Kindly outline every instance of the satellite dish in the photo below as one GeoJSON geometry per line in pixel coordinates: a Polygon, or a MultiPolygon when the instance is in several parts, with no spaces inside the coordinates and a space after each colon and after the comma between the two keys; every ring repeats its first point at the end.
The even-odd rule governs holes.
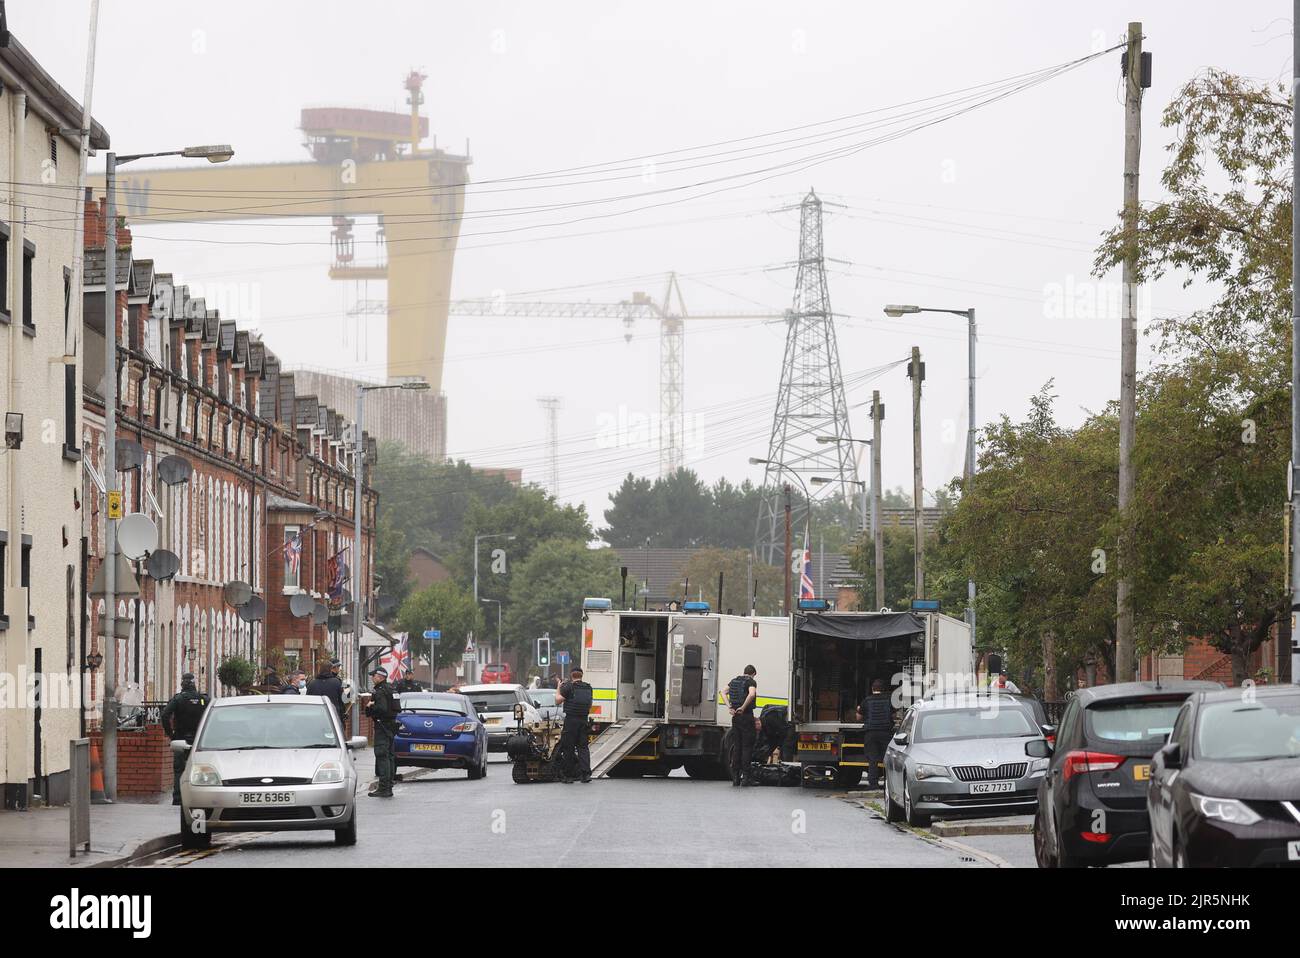
{"type": "Polygon", "coordinates": [[[290,610],[292,615],[300,618],[312,614],[315,605],[315,601],[308,593],[299,593],[292,596],[290,600],[290,610]]]}
{"type": "Polygon", "coordinates": [[[249,602],[252,597],[252,589],[249,584],[236,580],[232,580],[223,587],[223,596],[226,603],[235,607],[240,607],[249,602]]]}
{"type": "Polygon", "coordinates": [[[176,455],[168,455],[159,461],[157,469],[160,478],[166,485],[175,485],[187,482],[192,474],[193,468],[190,462],[183,457],[176,455]]]}
{"type": "Polygon", "coordinates": [[[154,522],[142,513],[131,513],[119,521],[117,533],[120,550],[129,560],[139,560],[158,547],[158,531],[154,522]]]}
{"type": "Polygon", "coordinates": [[[175,553],[165,550],[150,551],[146,564],[146,570],[151,578],[157,581],[165,581],[173,578],[179,570],[180,564],[179,558],[175,553]]]}
{"type": "Polygon", "coordinates": [[[312,620],[314,625],[320,625],[326,622],[329,617],[329,608],[324,604],[319,602],[315,602],[311,611],[312,620]]]}
{"type": "Polygon", "coordinates": [[[260,596],[252,596],[248,602],[238,607],[237,613],[240,618],[247,622],[261,621],[265,617],[266,609],[266,603],[260,596]]]}
{"type": "Polygon", "coordinates": [[[116,441],[116,466],[119,471],[125,471],[138,468],[143,464],[145,457],[144,447],[136,441],[120,437],[116,441]]]}

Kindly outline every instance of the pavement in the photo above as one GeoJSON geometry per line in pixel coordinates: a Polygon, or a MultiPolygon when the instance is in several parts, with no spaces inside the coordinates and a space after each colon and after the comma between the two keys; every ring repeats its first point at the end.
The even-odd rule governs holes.
{"type": "Polygon", "coordinates": [[[170,794],[163,794],[155,801],[123,801],[108,805],[92,805],[90,811],[91,850],[86,854],[79,846],[76,858],[69,857],[69,807],[59,807],[0,812],[0,868],[31,867],[110,867],[123,864],[135,854],[153,850],[175,842],[178,828],[178,811],[170,804],[170,794]]]}
{"type": "MultiPolygon", "coordinates": [[[[105,805],[92,805],[90,809],[90,852],[84,852],[81,845],[75,858],[69,855],[69,807],[33,807],[26,811],[0,811],[0,868],[50,867],[113,867],[125,865],[132,859],[157,853],[178,844],[178,810],[171,803],[171,792],[151,797],[133,797],[105,805]]],[[[357,767],[364,783],[373,779],[373,752],[356,752],[357,767]]]]}

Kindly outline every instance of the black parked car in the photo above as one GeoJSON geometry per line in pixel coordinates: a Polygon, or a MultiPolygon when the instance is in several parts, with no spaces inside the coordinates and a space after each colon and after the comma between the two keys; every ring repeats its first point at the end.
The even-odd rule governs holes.
{"type": "Polygon", "coordinates": [[[1179,711],[1169,743],[1155,754],[1147,800],[1151,823],[1150,861],[1153,867],[1280,866],[1300,867],[1300,690],[1293,686],[1225,690],[1192,696],[1179,711]]]}
{"type": "Polygon", "coordinates": [[[1149,826],[1146,808],[1146,789],[1154,753],[1165,744],[1181,705],[1193,692],[1222,689],[1220,683],[1189,681],[1119,683],[1076,691],[1062,717],[1047,773],[1040,785],[1033,828],[1035,855],[1039,867],[1073,867],[1139,861],[1148,856],[1149,826]]]}

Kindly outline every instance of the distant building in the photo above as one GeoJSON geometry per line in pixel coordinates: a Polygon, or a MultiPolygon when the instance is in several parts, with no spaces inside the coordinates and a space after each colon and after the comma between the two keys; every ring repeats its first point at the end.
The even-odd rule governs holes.
{"type": "Polygon", "coordinates": [[[425,589],[437,582],[451,579],[451,573],[441,558],[431,551],[422,547],[415,547],[409,556],[407,566],[412,589],[418,591],[425,589]]]}
{"type": "MultiPolygon", "coordinates": [[[[447,447],[446,418],[446,395],[441,393],[392,389],[372,392],[366,396],[364,420],[366,431],[380,442],[391,441],[402,443],[410,453],[423,456],[434,462],[444,462],[447,447]]],[[[285,372],[292,372],[299,393],[315,395],[321,403],[345,414],[351,419],[355,417],[357,386],[377,384],[340,374],[306,367],[297,367],[285,372]]]]}

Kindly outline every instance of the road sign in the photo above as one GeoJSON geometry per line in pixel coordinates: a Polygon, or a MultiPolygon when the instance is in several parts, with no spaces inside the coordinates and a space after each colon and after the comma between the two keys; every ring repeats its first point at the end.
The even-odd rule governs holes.
{"type": "Polygon", "coordinates": [[[430,629],[423,632],[423,637],[430,641],[438,641],[441,637],[441,632],[437,629],[430,629]]]}
{"type": "Polygon", "coordinates": [[[107,517],[111,520],[119,520],[123,518],[123,495],[121,491],[115,490],[111,490],[107,492],[107,517]]]}
{"type": "Polygon", "coordinates": [[[562,666],[568,664],[570,660],[570,656],[568,650],[560,650],[555,653],[556,663],[562,666]]]}
{"type": "Polygon", "coordinates": [[[476,653],[470,652],[464,652],[461,659],[465,662],[472,662],[476,661],[477,657],[476,653]]]}

